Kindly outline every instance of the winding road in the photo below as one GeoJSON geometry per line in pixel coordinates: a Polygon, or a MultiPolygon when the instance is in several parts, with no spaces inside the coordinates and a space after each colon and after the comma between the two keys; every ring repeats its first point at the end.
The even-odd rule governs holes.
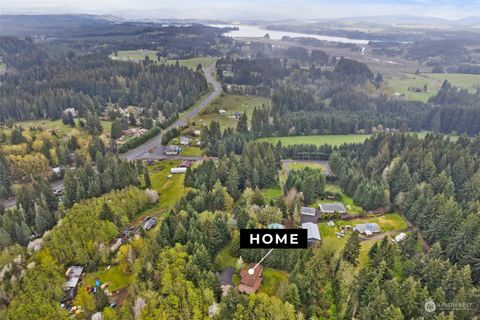
{"type": "Polygon", "coordinates": [[[210,93],[207,97],[186,112],[170,126],[163,130],[160,134],[141,145],[125,153],[120,154],[120,158],[130,161],[140,159],[160,159],[171,158],[164,155],[165,147],[161,143],[162,134],[170,129],[185,126],[188,120],[194,117],[221,93],[222,89],[221,84],[214,78],[213,74],[215,63],[214,63],[204,69],[205,76],[208,83],[212,85],[214,91],[210,93]]]}
{"type": "MultiPolygon", "coordinates": [[[[173,156],[166,156],[164,153],[165,147],[161,143],[162,133],[170,129],[177,127],[185,126],[188,120],[194,117],[221,93],[222,89],[221,84],[214,79],[213,73],[215,66],[215,62],[204,69],[205,76],[208,83],[211,84],[214,90],[204,99],[186,112],[170,126],[163,130],[160,134],[141,145],[118,156],[122,159],[131,161],[139,159],[162,159],[185,160],[201,160],[201,157],[173,156]]],[[[63,191],[63,179],[50,184],[55,193],[63,191]]],[[[3,205],[7,209],[12,208],[16,206],[16,197],[12,197],[4,201],[3,205]]]]}

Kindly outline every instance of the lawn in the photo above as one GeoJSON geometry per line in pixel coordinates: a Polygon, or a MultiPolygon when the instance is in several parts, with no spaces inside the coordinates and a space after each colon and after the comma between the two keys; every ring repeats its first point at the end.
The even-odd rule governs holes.
{"type": "Polygon", "coordinates": [[[329,227],[326,222],[322,222],[318,224],[322,241],[322,245],[321,246],[323,250],[332,251],[339,251],[343,250],[343,249],[346,244],[346,237],[341,238],[337,238],[334,232],[339,232],[339,229],[336,227],[329,227]]]}
{"type": "Polygon", "coordinates": [[[282,189],[281,189],[280,186],[276,187],[275,187],[263,189],[261,190],[262,194],[267,201],[280,197],[283,195],[282,189]]]}
{"type": "Polygon", "coordinates": [[[189,146],[187,147],[183,147],[181,153],[182,156],[197,157],[201,157],[202,155],[202,150],[198,147],[189,146]]]}
{"type": "Polygon", "coordinates": [[[334,146],[339,146],[346,143],[362,143],[372,135],[365,134],[350,134],[348,135],[321,135],[299,136],[275,137],[260,138],[259,141],[266,141],[275,144],[279,141],[285,146],[289,145],[300,144],[311,144],[319,146],[327,144],[334,146]]]}
{"type": "Polygon", "coordinates": [[[116,291],[129,285],[130,285],[133,279],[133,275],[123,273],[118,264],[113,266],[107,270],[106,267],[102,267],[102,269],[93,273],[87,273],[85,277],[82,282],[82,286],[86,286],[88,285],[93,287],[97,278],[103,283],[109,283],[108,290],[111,292],[116,291]]]}
{"type": "Polygon", "coordinates": [[[158,209],[171,209],[178,200],[184,195],[185,189],[183,184],[184,180],[184,174],[173,174],[169,180],[168,176],[170,175],[170,169],[177,166],[182,161],[176,160],[165,160],[163,161],[158,161],[148,167],[149,169],[152,188],[158,191],[160,199],[158,205],[157,204],[158,209]]]}
{"type": "Polygon", "coordinates": [[[255,96],[237,95],[233,95],[222,93],[219,97],[209,104],[209,106],[194,118],[194,120],[198,128],[204,125],[209,125],[211,121],[215,121],[219,122],[222,129],[229,127],[236,127],[238,120],[229,117],[235,112],[246,113],[249,121],[251,120],[251,115],[255,107],[261,106],[264,104],[268,105],[271,101],[267,98],[255,96]],[[220,115],[218,110],[225,110],[227,115],[220,115]]]}
{"type": "MultiPolygon", "coordinates": [[[[196,57],[194,58],[183,60],[179,60],[180,65],[184,66],[191,69],[196,70],[198,64],[200,63],[204,68],[216,62],[216,58],[212,57],[196,57]]],[[[177,60],[167,60],[167,64],[175,64],[177,60]]]]}
{"type": "Polygon", "coordinates": [[[297,162],[295,163],[289,163],[288,166],[290,170],[299,170],[309,167],[307,168],[319,169],[323,171],[323,166],[319,163],[297,162]]]}
{"type": "Polygon", "coordinates": [[[377,242],[380,242],[377,240],[366,240],[368,241],[363,241],[359,244],[361,244],[359,256],[358,259],[360,269],[361,268],[365,267],[367,264],[369,259],[368,254],[368,253],[373,245],[377,242]]]}
{"type": "Polygon", "coordinates": [[[278,291],[282,285],[284,283],[288,282],[288,275],[286,272],[270,268],[264,268],[263,273],[263,280],[259,292],[261,292],[271,296],[274,295],[278,295],[278,291]]]}
{"type": "MultiPolygon", "coordinates": [[[[119,51],[116,57],[113,53],[108,56],[114,60],[133,61],[143,61],[147,55],[153,62],[158,62],[156,51],[146,50],[138,49],[140,50],[123,50],[119,51]]],[[[208,66],[216,61],[216,58],[212,57],[194,57],[196,58],[188,59],[178,60],[181,65],[186,67],[192,69],[196,70],[197,64],[201,63],[203,67],[208,66]]],[[[162,57],[160,63],[175,64],[177,60],[166,60],[162,57]]]]}
{"type": "Polygon", "coordinates": [[[221,271],[229,267],[231,267],[235,268],[237,264],[237,258],[233,257],[230,253],[231,246],[231,242],[225,246],[219,253],[215,261],[219,271],[221,271]]]}
{"type": "MultiPolygon", "coordinates": [[[[40,127],[44,130],[55,130],[58,135],[67,135],[73,131],[71,130],[77,130],[81,131],[83,136],[87,135],[86,131],[82,131],[78,125],[79,119],[75,119],[77,126],[73,128],[64,124],[61,119],[57,120],[36,120],[17,122],[14,125],[21,126],[26,129],[30,127],[40,127]]],[[[103,133],[110,135],[111,127],[112,122],[106,121],[101,120],[101,124],[103,129],[103,133]]]]}
{"type": "Polygon", "coordinates": [[[476,88],[480,87],[480,75],[460,74],[433,74],[429,73],[417,75],[414,74],[400,73],[385,79],[383,90],[391,94],[399,93],[405,95],[405,98],[411,100],[417,100],[426,102],[430,97],[436,94],[441,87],[444,80],[447,80],[454,85],[463,88],[469,89],[470,92],[476,92],[476,88]],[[427,92],[416,92],[408,90],[409,87],[414,87],[423,88],[426,83],[427,87],[427,92]]]}

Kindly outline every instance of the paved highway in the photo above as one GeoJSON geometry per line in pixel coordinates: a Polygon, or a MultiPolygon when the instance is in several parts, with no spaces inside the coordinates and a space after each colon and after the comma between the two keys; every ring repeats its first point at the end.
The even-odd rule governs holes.
{"type": "Polygon", "coordinates": [[[161,143],[162,134],[170,129],[187,125],[187,121],[195,116],[201,111],[221,93],[221,84],[216,80],[212,74],[215,67],[215,62],[203,70],[207,80],[213,87],[214,91],[203,100],[195,106],[187,111],[182,117],[178,119],[171,125],[160,133],[160,134],[141,145],[125,153],[120,154],[120,158],[131,161],[131,160],[144,159],[162,159],[171,158],[164,155],[165,147],[161,143]]]}

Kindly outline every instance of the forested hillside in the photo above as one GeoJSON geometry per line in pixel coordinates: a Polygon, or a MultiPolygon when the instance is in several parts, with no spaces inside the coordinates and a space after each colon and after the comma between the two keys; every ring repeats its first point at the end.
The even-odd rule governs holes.
{"type": "MultiPolygon", "coordinates": [[[[28,47],[27,42],[18,40],[12,45],[16,48],[10,49],[12,38],[0,38],[0,47],[6,51],[7,62],[14,59],[13,67],[22,63],[15,52],[24,52],[31,66],[17,73],[9,73],[1,76],[0,101],[0,122],[12,119],[18,120],[41,119],[59,119],[66,108],[75,108],[81,116],[85,116],[87,112],[100,113],[108,106],[126,107],[132,105],[145,108],[145,113],[151,113],[155,119],[160,113],[167,118],[190,107],[208,87],[202,74],[177,65],[137,64],[137,63],[113,61],[107,57],[99,55],[88,55],[76,57],[73,53],[56,59],[52,58],[42,63],[35,60],[35,52],[28,47]]],[[[33,44],[28,44],[38,50],[33,44]]]]}
{"type": "Polygon", "coordinates": [[[341,185],[348,194],[352,195],[357,202],[366,208],[372,209],[391,205],[400,210],[421,230],[427,240],[432,244],[439,242],[443,256],[460,265],[471,269],[473,280],[478,283],[480,279],[480,266],[478,262],[480,255],[480,237],[478,233],[480,222],[478,215],[480,179],[480,159],[479,138],[472,141],[465,138],[455,142],[450,141],[439,136],[431,135],[423,139],[407,135],[379,135],[367,141],[364,145],[353,148],[341,148],[331,156],[332,169],[339,176],[341,185]]]}

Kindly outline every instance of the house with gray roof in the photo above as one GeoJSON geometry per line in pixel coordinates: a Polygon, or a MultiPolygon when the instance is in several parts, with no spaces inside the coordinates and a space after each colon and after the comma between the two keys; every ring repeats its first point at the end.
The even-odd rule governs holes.
{"type": "Polygon", "coordinates": [[[320,216],[319,212],[314,208],[308,207],[301,207],[300,211],[301,217],[300,222],[303,223],[309,222],[316,223],[317,223],[320,216]]]}
{"type": "Polygon", "coordinates": [[[347,212],[345,206],[341,203],[324,203],[326,204],[321,204],[319,205],[320,211],[323,214],[330,214],[337,213],[344,214],[347,212]]]}
{"type": "Polygon", "coordinates": [[[367,223],[363,224],[357,224],[353,229],[353,231],[356,231],[367,236],[370,236],[375,233],[380,233],[381,231],[381,229],[377,223],[367,223]]]}
{"type": "Polygon", "coordinates": [[[317,242],[322,240],[321,239],[320,232],[317,224],[311,222],[301,223],[301,228],[307,230],[307,237],[308,245],[310,246],[317,242]]]}

